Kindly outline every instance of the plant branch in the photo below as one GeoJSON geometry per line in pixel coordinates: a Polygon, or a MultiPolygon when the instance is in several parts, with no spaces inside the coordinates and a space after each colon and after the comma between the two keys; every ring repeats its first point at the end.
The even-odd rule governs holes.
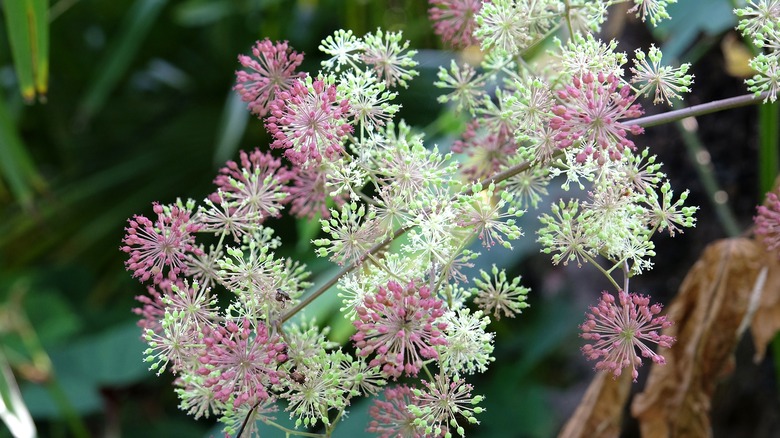
{"type": "Polygon", "coordinates": [[[748,94],[714,101],[650,116],[634,119],[628,122],[647,128],[676,121],[689,117],[695,117],[725,110],[737,108],[760,103],[770,95],[766,92],[757,96],[753,94],[748,94]]]}
{"type": "MultiPolygon", "coordinates": [[[[750,94],[724,99],[671,111],[665,113],[631,120],[631,124],[635,124],[644,127],[650,127],[673,122],[682,119],[750,105],[760,103],[767,97],[767,92],[757,96],[750,94]]],[[[359,266],[369,256],[373,255],[410,230],[414,226],[408,225],[398,229],[390,236],[367,251],[365,256],[345,266],[336,274],[285,314],[281,319],[281,324],[287,321],[293,316],[338,282],[339,279],[359,266]]],[[[536,162],[526,161],[496,174],[481,181],[482,186],[486,188],[492,183],[499,183],[529,169],[536,162]]],[[[553,154],[553,158],[562,154],[562,149],[553,154]]],[[[473,193],[470,187],[465,193],[467,195],[473,193]]],[[[616,288],[621,288],[612,280],[616,288]]]]}
{"type": "Polygon", "coordinates": [[[370,255],[375,254],[396,239],[411,229],[413,225],[408,225],[398,229],[391,235],[368,250],[365,256],[346,265],[335,275],[284,315],[281,319],[281,323],[284,323],[331,287],[336,284],[339,279],[356,268],[370,255]]]}

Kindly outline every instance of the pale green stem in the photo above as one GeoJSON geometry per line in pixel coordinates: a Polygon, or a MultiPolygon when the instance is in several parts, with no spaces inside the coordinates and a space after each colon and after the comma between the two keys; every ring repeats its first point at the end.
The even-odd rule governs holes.
{"type": "Polygon", "coordinates": [[[598,263],[591,257],[587,253],[583,253],[584,258],[593,265],[607,277],[612,284],[616,289],[616,290],[620,290],[620,287],[611,275],[598,263]]]}
{"type": "Polygon", "coordinates": [[[265,424],[279,429],[287,434],[287,436],[298,436],[320,438],[325,438],[327,435],[305,432],[289,429],[281,425],[270,420],[262,420],[265,424]]]}

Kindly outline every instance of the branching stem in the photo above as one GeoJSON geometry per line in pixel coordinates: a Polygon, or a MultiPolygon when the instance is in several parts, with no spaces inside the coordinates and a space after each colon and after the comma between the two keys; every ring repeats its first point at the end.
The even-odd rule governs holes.
{"type": "MultiPolygon", "coordinates": [[[[715,101],[671,111],[664,113],[631,120],[629,124],[635,124],[646,128],[676,121],[689,117],[694,117],[760,103],[768,96],[767,92],[760,95],[748,94],[715,101]]],[[[345,266],[335,275],[284,315],[280,321],[284,323],[331,287],[337,283],[339,279],[353,270],[363,262],[362,258],[345,266]]],[[[485,189],[492,183],[499,183],[531,168],[536,163],[532,161],[526,161],[496,174],[480,182],[485,189]]],[[[396,230],[392,235],[373,247],[367,252],[367,256],[373,255],[410,230],[414,225],[407,225],[396,230]]],[[[605,273],[616,288],[621,289],[611,276],[605,273]]],[[[552,157],[560,155],[563,151],[557,151],[552,157]]],[[[603,272],[603,268],[597,264],[593,263],[603,272]]],[[[466,195],[472,193],[470,189],[466,191],[466,195]]]]}

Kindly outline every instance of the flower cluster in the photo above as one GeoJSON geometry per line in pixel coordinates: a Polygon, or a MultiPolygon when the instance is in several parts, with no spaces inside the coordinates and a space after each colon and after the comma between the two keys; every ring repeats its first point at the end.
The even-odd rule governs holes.
{"type": "Polygon", "coordinates": [[[175,282],[179,276],[186,273],[186,263],[192,256],[201,254],[201,250],[194,245],[194,234],[202,227],[192,219],[192,204],[184,205],[180,202],[174,205],[166,206],[155,203],[153,209],[158,219],[153,222],[144,216],[135,215],[129,222],[121,250],[131,256],[125,263],[127,269],[133,272],[133,277],[138,277],[143,283],[151,278],[156,285],[167,279],[175,282]]]}
{"type": "Polygon", "coordinates": [[[663,348],[670,348],[675,341],[675,337],[659,334],[659,330],[670,327],[673,323],[664,316],[658,316],[662,307],[658,304],[651,305],[648,297],[619,290],[618,295],[620,304],[616,303],[613,295],[605,291],[597,305],[590,308],[590,312],[581,327],[583,339],[591,342],[582,347],[583,354],[590,360],[597,360],[596,369],[610,372],[615,376],[619,376],[624,368],[631,368],[632,380],[636,381],[638,374],[637,367],[642,365],[642,357],[649,358],[655,363],[664,364],[665,360],[663,356],[654,352],[648,347],[647,343],[654,343],[663,348]]]}
{"type": "Polygon", "coordinates": [[[757,207],[757,213],[754,218],[755,226],[755,234],[760,236],[767,250],[771,252],[776,251],[780,244],[780,199],[775,192],[769,192],[763,205],[757,207]]]}
{"type": "Polygon", "coordinates": [[[643,112],[640,106],[634,103],[630,95],[631,91],[629,87],[621,86],[617,77],[598,72],[595,76],[589,72],[580,77],[573,77],[572,84],[557,92],[560,103],[551,109],[555,116],[549,122],[551,128],[557,132],[555,138],[558,148],[564,149],[578,143],[580,151],[575,158],[580,164],[590,158],[603,164],[606,157],[613,161],[620,159],[624,148],[635,149],[634,142],[625,138],[628,132],[637,135],[642,133],[643,129],[637,125],[622,123],[622,119],[638,118],[643,112]]]}
{"type": "Polygon", "coordinates": [[[429,10],[429,17],[432,22],[435,33],[441,37],[444,42],[449,44],[456,48],[464,48],[468,46],[478,44],[478,41],[473,34],[476,27],[475,17],[482,7],[482,0],[430,0],[431,7],[429,10]]]}
{"type": "Polygon", "coordinates": [[[775,102],[780,92],[780,29],[777,24],[780,20],[780,3],[776,0],[760,0],[756,1],[750,0],[745,8],[735,9],[734,13],[740,18],[737,28],[745,36],[753,40],[753,44],[763,51],[751,59],[749,63],[750,67],[758,73],[745,81],[750,91],[754,92],[757,97],[763,93],[767,93],[763,101],[775,102]]]}
{"type": "Polygon", "coordinates": [[[264,117],[267,113],[271,104],[276,98],[278,93],[289,89],[296,78],[302,77],[303,73],[296,73],[296,68],[303,62],[303,55],[292,50],[286,42],[274,43],[266,39],[256,43],[252,50],[253,56],[243,55],[238,56],[239,62],[247,70],[241,70],[236,72],[237,83],[235,89],[244,101],[248,103],[248,110],[260,117],[264,117]]]}
{"type": "Polygon", "coordinates": [[[382,371],[389,376],[398,377],[403,374],[416,376],[423,363],[423,358],[429,359],[438,357],[436,346],[447,345],[442,332],[448,325],[441,319],[444,313],[444,303],[432,295],[428,287],[418,287],[413,283],[403,286],[391,280],[385,288],[381,286],[375,294],[366,296],[356,310],[358,317],[353,323],[358,331],[352,338],[360,356],[377,355],[368,365],[373,366],[382,366],[382,371]]]}
{"type": "Polygon", "coordinates": [[[651,91],[654,95],[653,104],[664,102],[672,106],[672,99],[682,99],[680,93],[690,92],[690,86],[693,82],[693,75],[686,74],[691,66],[688,62],[676,68],[661,65],[662,53],[653,44],[646,55],[640,48],[635,51],[635,66],[630,69],[633,74],[631,82],[643,85],[637,93],[648,95],[651,91]]]}
{"type": "MultiPolygon", "coordinates": [[[[478,67],[452,62],[440,68],[436,85],[449,91],[438,99],[469,118],[462,136],[447,151],[425,144],[423,135],[396,119],[398,90],[417,76],[415,54],[400,32],[378,30],[359,37],[341,29],[323,40],[319,49],[328,56],[317,74],[296,73],[303,57],[285,43],[257,42],[250,56],[240,56],[235,89],[264,123],[280,156],[257,149],[225,164],[214,181],[216,188],[196,210],[194,201],[154,206],[157,222],[138,216],[130,220],[122,248],[130,256],[125,266],[142,282],[150,282],[148,295],[138,297],[143,337],[149,346],[144,356],[155,372],[172,371],[181,408],[195,417],[216,415],[228,434],[256,432],[255,421],[272,424],[274,412],[285,410],[299,428],[323,428],[329,437],[355,397],[375,397],[368,430],[383,436],[464,436],[467,424],[477,424],[483,399],[465,379],[486,371],[495,358],[491,322],[523,313],[529,291],[497,265],[470,278],[481,252],[512,245],[524,237],[519,222],[528,209],[540,207],[554,181],[567,191],[572,183],[584,190],[581,198],[552,202],[551,211],[542,214],[538,240],[555,263],[596,263],[618,290],[620,305],[606,292],[583,327],[586,354],[613,375],[630,366],[635,377],[640,355],[663,363],[643,342],[669,346],[674,340],[656,332],[670,324],[644,296],[622,292],[612,273],[623,273],[625,279],[651,267],[656,232],[674,234],[694,225],[695,207],[684,206],[687,191],[676,197],[654,157],[627,136],[641,134],[639,97],[653,93],[656,101],[678,99],[693,81],[684,68],[662,67],[660,50],[636,51],[632,79],[623,75],[628,57],[590,34],[605,20],[608,1],[430,0],[434,30],[452,47],[479,46],[486,53],[478,67]],[[339,275],[301,299],[311,285],[305,265],[285,254],[267,219],[281,217],[287,207],[290,215],[316,219],[322,234],[310,237],[316,254],[342,266],[339,275]],[[341,313],[353,324],[352,355],[327,338],[329,329],[294,317],[324,292],[341,299],[341,313]],[[547,66],[533,66],[525,52],[563,26],[574,36],[556,44],[547,66]],[[195,240],[197,234],[206,235],[208,246],[195,240]]],[[[632,12],[653,23],[666,16],[666,2],[634,1],[632,12]]]]}

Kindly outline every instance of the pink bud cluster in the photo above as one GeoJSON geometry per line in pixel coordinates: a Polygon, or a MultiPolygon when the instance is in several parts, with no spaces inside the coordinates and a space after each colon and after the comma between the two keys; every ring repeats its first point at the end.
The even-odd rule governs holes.
{"type": "Polygon", "coordinates": [[[466,153],[471,159],[462,166],[463,173],[474,180],[481,180],[497,173],[506,166],[508,158],[517,152],[518,146],[511,134],[506,129],[500,129],[497,133],[489,129],[485,133],[481,132],[485,119],[477,118],[467,124],[461,140],[454,141],[451,148],[455,153],[466,153]]]}
{"type": "Polygon", "coordinates": [[[584,162],[588,156],[603,164],[607,158],[613,161],[620,160],[624,148],[635,149],[634,142],[625,138],[629,132],[635,135],[643,133],[643,128],[620,121],[624,119],[636,118],[644,114],[640,104],[633,104],[630,87],[620,85],[620,79],[612,74],[605,76],[602,72],[595,75],[588,73],[581,76],[575,76],[572,80],[572,85],[567,85],[556,93],[560,103],[553,107],[554,116],[548,124],[556,133],[554,139],[559,149],[568,148],[578,141],[582,143],[582,150],[577,155],[577,162],[584,162]]]}
{"type": "Polygon", "coordinates": [[[275,140],[270,147],[285,150],[285,155],[293,164],[300,165],[310,161],[320,162],[323,156],[333,160],[343,152],[341,139],[353,130],[347,119],[349,112],[349,104],[347,99],[339,99],[335,85],[329,85],[317,78],[309,87],[304,80],[295,81],[290,90],[279,93],[278,97],[270,106],[270,116],[266,118],[265,127],[275,140]]]}
{"type": "Polygon", "coordinates": [[[482,4],[482,0],[428,0],[431,7],[428,11],[429,17],[433,24],[434,32],[442,38],[442,41],[451,45],[455,48],[464,48],[471,45],[478,45],[479,41],[473,36],[476,26],[475,17],[481,8],[482,4]]]}
{"type": "Polygon", "coordinates": [[[269,398],[267,389],[273,384],[279,383],[279,375],[276,367],[287,360],[286,347],[277,334],[271,335],[266,325],[261,323],[254,326],[247,320],[242,320],[239,325],[229,320],[224,326],[213,329],[205,328],[204,347],[198,360],[202,366],[196,372],[207,377],[204,386],[212,390],[216,400],[226,402],[234,395],[233,403],[236,407],[246,403],[251,405],[269,398]]]}
{"type": "Polygon", "coordinates": [[[175,205],[171,206],[166,210],[161,204],[154,203],[153,210],[158,219],[154,222],[144,216],[135,215],[132,219],[128,220],[130,226],[125,228],[126,234],[123,240],[124,245],[120,249],[131,256],[125,263],[126,269],[133,272],[133,278],[137,277],[144,283],[150,279],[156,284],[160,284],[165,278],[172,281],[177,280],[178,276],[186,272],[186,262],[191,255],[201,255],[203,251],[194,245],[194,235],[201,227],[192,221],[190,211],[175,205]]]}
{"type": "Polygon", "coordinates": [[[761,238],[768,251],[776,251],[780,245],[780,200],[775,192],[769,192],[763,205],[757,207],[757,214],[754,218],[755,228],[755,234],[761,238]]]}
{"type": "Polygon", "coordinates": [[[637,380],[638,374],[637,367],[642,365],[641,357],[650,358],[654,363],[665,364],[665,357],[650,350],[646,343],[654,343],[664,348],[670,348],[676,339],[671,336],[658,334],[659,330],[670,327],[673,323],[664,316],[657,316],[663,308],[659,303],[651,305],[647,296],[619,291],[619,305],[615,303],[615,297],[604,290],[598,304],[590,309],[587,319],[581,326],[581,337],[591,342],[582,347],[583,354],[590,360],[597,360],[595,369],[610,372],[616,377],[622,374],[622,368],[631,368],[633,381],[637,380]]]}
{"type": "Polygon", "coordinates": [[[303,62],[303,55],[296,52],[289,48],[287,42],[272,43],[269,39],[257,42],[252,49],[253,57],[245,55],[239,55],[238,60],[248,71],[236,71],[237,84],[234,88],[245,102],[248,102],[248,107],[251,112],[261,117],[267,114],[270,103],[274,101],[280,91],[287,90],[297,78],[303,77],[305,73],[296,73],[295,69],[303,62]]]}
{"type": "Polygon", "coordinates": [[[424,435],[422,430],[414,424],[416,418],[409,410],[406,406],[419,404],[410,387],[405,385],[394,387],[388,387],[383,392],[385,400],[375,399],[373,405],[369,408],[369,413],[373,420],[369,423],[368,432],[378,434],[380,438],[403,437],[407,437],[422,438],[424,435]]]}
{"type": "Polygon", "coordinates": [[[417,287],[413,281],[405,287],[391,280],[386,288],[380,287],[376,294],[366,296],[362,304],[355,309],[359,319],[353,322],[357,332],[352,338],[359,351],[359,355],[365,357],[375,352],[376,356],[368,365],[372,367],[381,365],[383,373],[396,378],[403,374],[416,376],[423,363],[423,358],[429,359],[439,357],[434,347],[447,344],[443,332],[447,324],[439,320],[445,312],[444,302],[432,295],[428,286],[417,287]]]}

